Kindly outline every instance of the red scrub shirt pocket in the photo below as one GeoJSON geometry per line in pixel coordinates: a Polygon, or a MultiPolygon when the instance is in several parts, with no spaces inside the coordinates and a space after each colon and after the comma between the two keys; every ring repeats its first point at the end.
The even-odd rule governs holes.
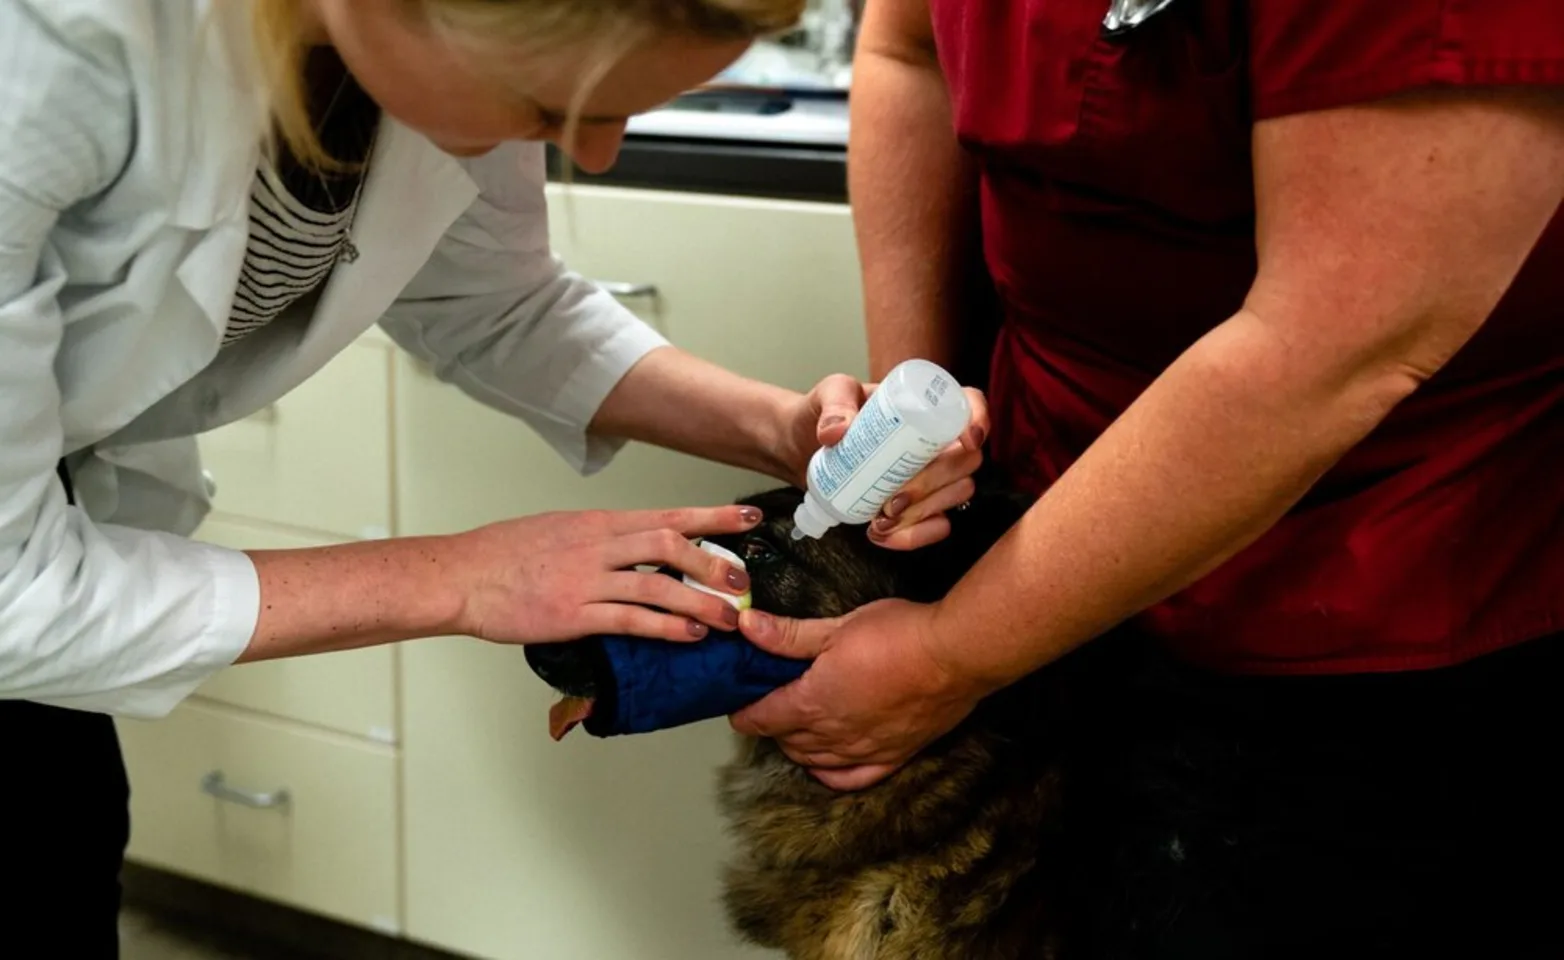
{"type": "Polygon", "coordinates": [[[1245,12],[1241,5],[1227,0],[1177,0],[1169,9],[1119,37],[1098,36],[1086,57],[1078,149],[1121,194],[1183,219],[1209,225],[1248,220],[1254,210],[1245,12]]]}

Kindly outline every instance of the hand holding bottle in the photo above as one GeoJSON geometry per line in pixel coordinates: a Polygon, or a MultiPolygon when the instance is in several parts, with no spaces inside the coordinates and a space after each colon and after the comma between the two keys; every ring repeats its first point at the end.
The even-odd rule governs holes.
{"type": "Polygon", "coordinates": [[[827,379],[811,393],[822,409],[816,436],[821,446],[811,457],[805,480],[809,493],[797,516],[796,535],[818,536],[835,523],[871,523],[869,534],[874,541],[890,548],[911,549],[941,540],[950,531],[944,512],[964,504],[974,492],[971,476],[981,463],[981,446],[989,428],[986,403],[981,391],[961,388],[950,374],[929,361],[913,359],[896,366],[880,384],[861,386],[847,377],[827,379]]]}

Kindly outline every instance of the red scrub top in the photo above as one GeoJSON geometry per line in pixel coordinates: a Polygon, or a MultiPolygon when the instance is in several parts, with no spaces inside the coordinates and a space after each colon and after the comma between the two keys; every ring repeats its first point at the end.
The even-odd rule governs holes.
{"type": "MultiPolygon", "coordinates": [[[[1176,356],[1238,309],[1256,272],[1250,130],[1257,120],[1362,102],[1427,85],[1564,84],[1564,0],[1179,0],[1124,38],[1100,35],[1108,0],[931,0],[939,57],[950,88],[958,137],[980,162],[985,255],[1004,309],[990,387],[995,423],[992,457],[1036,492],[1058,477],[1176,356]]],[[[1141,622],[1182,656],[1213,669],[1250,673],[1334,673],[1423,668],[1450,664],[1564,628],[1564,221],[1562,216],[1551,227],[1488,324],[1448,367],[1399,408],[1260,541],[1190,589],[1145,613],[1141,622]]]]}

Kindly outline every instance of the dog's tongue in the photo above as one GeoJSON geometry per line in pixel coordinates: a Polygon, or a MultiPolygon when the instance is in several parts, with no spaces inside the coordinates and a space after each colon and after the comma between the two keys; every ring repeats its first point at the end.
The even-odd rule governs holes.
{"type": "Polygon", "coordinates": [[[573,729],[592,715],[594,701],[588,698],[576,697],[565,697],[551,707],[549,713],[549,728],[552,739],[558,742],[573,729]]]}

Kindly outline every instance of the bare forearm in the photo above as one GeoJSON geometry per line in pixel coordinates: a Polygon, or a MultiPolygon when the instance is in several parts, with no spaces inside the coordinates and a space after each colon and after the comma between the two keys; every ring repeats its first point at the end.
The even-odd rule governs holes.
{"type": "Polygon", "coordinates": [[[261,613],[251,643],[238,662],[266,660],[354,648],[457,632],[464,597],[453,586],[457,541],[448,537],[392,539],[309,549],[249,552],[260,579],[261,613]]]}
{"type": "Polygon", "coordinates": [[[1368,366],[1349,372],[1330,362],[1310,363],[1253,315],[1241,314],[1188,351],[1111,427],[957,587],[939,609],[941,656],[988,686],[1001,686],[1037,669],[1141,610],[1190,585],[1262,535],[1339,459],[1415,388],[1415,380],[1389,366],[1368,366]]]}
{"type": "Polygon", "coordinates": [[[1194,582],[1255,540],[1422,381],[1436,374],[1476,333],[1509,287],[1564,197],[1564,109],[1553,96],[1493,94],[1479,96],[1430,96],[1267,121],[1255,127],[1258,273],[1243,311],[1192,346],[1120,417],[952,594],[940,610],[944,656],[992,684],[1011,681],[1194,582]]]}
{"type": "Polygon", "coordinates": [[[926,3],[901,0],[868,8],[854,80],[849,157],[849,184],[863,272],[871,377],[877,379],[901,361],[915,355],[950,365],[956,356],[955,331],[950,319],[957,314],[976,224],[975,168],[956,141],[947,91],[934,54],[926,3]]]}
{"type": "Polygon", "coordinates": [[[631,369],[604,401],[590,427],[595,434],[642,441],[773,476],[792,483],[791,464],[797,457],[787,448],[783,427],[789,406],[798,402],[799,395],[786,389],[745,378],[675,348],[667,347],[653,351],[631,369]]]}

